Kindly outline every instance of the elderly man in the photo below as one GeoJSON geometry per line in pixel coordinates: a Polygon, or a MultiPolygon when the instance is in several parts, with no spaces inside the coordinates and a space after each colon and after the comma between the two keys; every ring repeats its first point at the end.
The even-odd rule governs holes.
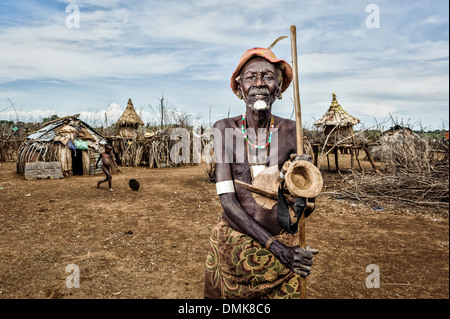
{"type": "Polygon", "coordinates": [[[308,160],[308,158],[296,156],[295,122],[272,115],[272,105],[289,86],[292,79],[292,69],[286,61],[278,59],[271,50],[260,48],[253,48],[244,53],[231,79],[231,89],[246,105],[245,113],[241,116],[219,120],[214,126],[214,146],[216,157],[216,188],[224,211],[213,229],[207,258],[205,282],[205,298],[299,298],[299,276],[306,276],[310,273],[313,255],[312,251],[298,247],[298,235],[290,229],[281,225],[278,209],[278,204],[268,209],[263,207],[256,202],[251,192],[239,186],[235,187],[234,180],[239,180],[251,185],[256,176],[264,169],[275,166],[281,171],[284,163],[290,159],[301,160],[308,160]],[[240,142],[245,146],[239,148],[240,142]]]}

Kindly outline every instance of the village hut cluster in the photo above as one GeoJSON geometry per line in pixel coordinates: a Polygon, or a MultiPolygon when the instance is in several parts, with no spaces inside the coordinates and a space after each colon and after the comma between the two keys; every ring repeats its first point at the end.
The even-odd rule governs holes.
{"type": "MultiPolygon", "coordinates": [[[[125,110],[113,127],[115,131],[108,136],[104,136],[86,123],[79,119],[79,115],[66,116],[43,124],[42,128],[28,136],[18,151],[17,162],[17,172],[27,178],[59,178],[72,175],[89,175],[101,172],[101,167],[95,169],[95,164],[106,143],[112,144],[117,163],[122,166],[145,166],[149,168],[159,168],[172,167],[197,162],[192,158],[199,153],[202,157],[200,163],[210,182],[214,180],[215,166],[211,132],[206,130],[195,132],[187,128],[189,144],[188,157],[179,155],[187,149],[174,147],[182,137],[174,138],[171,133],[180,125],[162,125],[153,131],[148,130],[134,108],[130,98],[125,110]],[[198,144],[193,143],[194,139],[201,140],[200,149],[198,144]],[[173,155],[182,160],[174,161],[173,155]],[[174,148],[178,154],[172,154],[174,148]]],[[[361,121],[346,112],[337,100],[336,94],[333,92],[331,104],[323,116],[313,124],[322,131],[320,136],[310,140],[305,136],[305,146],[314,159],[314,164],[320,168],[322,160],[326,157],[330,171],[329,153],[334,153],[335,167],[339,172],[338,157],[350,153],[353,182],[348,185],[358,185],[358,199],[369,198],[366,184],[373,188],[375,183],[368,174],[358,174],[354,167],[356,162],[362,172],[359,154],[360,150],[364,151],[373,168],[374,173],[379,174],[378,163],[384,163],[384,174],[397,185],[402,185],[397,176],[405,176],[401,179],[412,185],[419,185],[423,181],[416,178],[425,176],[423,180],[426,194],[433,194],[429,201],[434,201],[448,203],[448,137],[446,151],[436,151],[429,144],[410,129],[396,126],[385,132],[381,132],[378,140],[356,138],[361,132],[355,133],[354,126],[361,121]],[[431,177],[433,180],[432,189],[426,189],[431,177]],[[388,176],[390,172],[396,176],[388,176]],[[412,162],[416,167],[411,167],[412,162]]],[[[406,186],[402,186],[398,198],[405,198],[413,192],[402,194],[406,186]]],[[[420,197],[419,202],[425,202],[424,198],[420,197]]],[[[385,180],[380,187],[387,185],[385,180]]],[[[417,194],[423,194],[422,188],[417,194]]],[[[395,186],[390,186],[391,192],[395,186]]]]}
{"type": "Polygon", "coordinates": [[[339,171],[338,160],[339,154],[350,153],[351,157],[351,174],[347,177],[341,176],[346,180],[345,187],[338,191],[328,194],[340,198],[349,198],[370,203],[376,206],[382,201],[386,204],[390,202],[434,206],[448,206],[449,195],[448,178],[449,174],[448,167],[448,137],[445,150],[435,150],[427,139],[421,137],[409,128],[395,125],[388,130],[379,132],[379,137],[374,140],[359,138],[353,129],[354,125],[358,124],[360,120],[347,113],[337,101],[335,93],[327,113],[314,123],[323,129],[323,135],[312,143],[315,164],[320,166],[318,159],[319,155],[327,157],[328,169],[330,169],[329,153],[334,152],[336,170],[339,171]],[[374,169],[372,174],[362,170],[359,158],[359,150],[364,150],[367,158],[374,169]],[[355,158],[361,171],[353,170],[355,158]],[[381,172],[375,161],[384,165],[381,172]]]}
{"type": "Polygon", "coordinates": [[[117,129],[116,134],[109,136],[103,136],[79,118],[79,114],[63,117],[43,124],[42,128],[27,137],[25,142],[20,147],[17,159],[17,172],[27,178],[59,178],[72,175],[89,175],[101,172],[101,168],[95,169],[95,164],[100,152],[104,151],[104,144],[109,143],[113,146],[115,155],[119,163],[124,166],[139,166],[146,158],[151,167],[163,167],[170,166],[170,141],[167,134],[162,131],[157,134],[147,132],[143,134],[139,129],[144,123],[137,114],[130,99],[124,112],[115,125],[117,129]]]}
{"type": "MultiPolygon", "coordinates": [[[[101,162],[96,170],[95,165],[99,155],[104,149],[104,145],[108,143],[112,145],[117,162],[123,166],[146,166],[150,168],[159,168],[172,167],[193,162],[194,151],[201,152],[201,150],[194,150],[193,140],[195,133],[190,131],[188,157],[180,156],[185,149],[180,148],[177,154],[171,154],[174,145],[181,140],[171,137],[171,131],[180,126],[174,125],[169,125],[159,128],[154,131],[148,131],[143,127],[144,123],[137,113],[130,98],[126,108],[121,116],[115,124],[115,133],[105,137],[79,118],[79,114],[63,117],[43,124],[42,128],[27,137],[25,142],[20,147],[17,158],[17,172],[27,178],[59,178],[72,175],[89,175],[101,172],[101,162]],[[174,155],[178,159],[174,162],[174,155]]],[[[208,139],[203,138],[201,148],[209,143],[208,139]]],[[[210,176],[214,169],[209,167],[208,171],[210,176]]]]}
{"type": "MultiPolygon", "coordinates": [[[[170,125],[165,127],[161,127],[153,131],[149,131],[142,127],[143,122],[137,113],[130,98],[125,110],[116,123],[116,133],[105,138],[112,145],[119,164],[125,166],[137,166],[142,165],[151,168],[161,168],[172,167],[184,164],[192,163],[192,151],[193,147],[192,142],[193,136],[191,131],[189,137],[189,158],[184,158],[180,161],[174,160],[174,154],[170,154],[173,147],[180,140],[171,138],[171,132],[179,127],[178,125],[170,125]]],[[[186,151],[180,149],[179,152],[186,151]]]]}

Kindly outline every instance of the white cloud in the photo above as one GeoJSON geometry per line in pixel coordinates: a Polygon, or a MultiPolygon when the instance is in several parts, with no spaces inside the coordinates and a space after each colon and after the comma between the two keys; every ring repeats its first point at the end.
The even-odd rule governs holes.
{"type": "Polygon", "coordinates": [[[111,8],[116,6],[122,1],[118,0],[76,0],[78,1],[70,0],[59,0],[59,2],[70,4],[74,3],[81,6],[91,6],[107,8],[111,8]]]}
{"type": "Polygon", "coordinates": [[[427,17],[427,18],[424,22],[424,23],[429,24],[441,24],[447,22],[445,21],[449,21],[444,18],[436,15],[431,15],[427,17]]]}
{"type": "Polygon", "coordinates": [[[0,113],[0,119],[3,119],[11,121],[17,121],[18,118],[20,120],[18,121],[27,122],[41,122],[43,118],[49,117],[55,114],[59,116],[63,116],[62,114],[58,114],[52,110],[42,110],[38,109],[36,110],[26,111],[22,111],[18,110],[17,112],[13,110],[6,111],[0,113]]]}
{"type": "Polygon", "coordinates": [[[84,111],[80,113],[80,119],[96,127],[109,125],[109,126],[116,122],[122,114],[121,108],[119,104],[115,103],[111,103],[107,108],[96,112],[88,111],[84,111]]]}
{"type": "MultiPolygon", "coordinates": [[[[286,0],[275,3],[268,0],[249,2],[234,0],[218,2],[212,0],[159,2],[153,1],[81,0],[76,2],[80,7],[80,29],[65,28],[66,11],[53,9],[45,10],[35,2],[26,2],[35,17],[28,23],[18,23],[0,29],[0,84],[0,98],[9,97],[28,105],[24,108],[40,108],[45,103],[58,106],[58,110],[79,108],[76,112],[87,112],[96,105],[109,105],[110,101],[125,101],[129,96],[147,104],[163,90],[176,105],[197,115],[210,105],[232,114],[242,110],[242,101],[237,101],[229,89],[229,77],[243,51],[254,46],[267,46],[278,36],[289,35],[289,25],[297,24],[301,90],[305,105],[305,118],[323,113],[329,105],[330,92],[336,92],[343,100],[347,99],[352,115],[367,117],[394,112],[405,115],[413,104],[415,117],[432,116],[420,109],[419,104],[448,105],[448,40],[434,31],[441,24],[448,24],[448,18],[437,15],[427,2],[397,3],[379,0],[383,26],[379,29],[367,29],[364,25],[366,4],[349,0],[338,2],[319,0],[311,2],[286,0]],[[38,83],[45,89],[21,87],[21,83],[38,83]],[[379,105],[379,112],[372,111],[374,105],[379,105]]],[[[290,62],[290,41],[286,39],[277,44],[274,50],[278,56],[290,62]]],[[[278,104],[290,116],[290,89],[278,104]]],[[[102,109],[93,115],[97,122],[103,121],[102,109]]],[[[143,114],[151,120],[152,112],[144,108],[143,114]]],[[[67,0],[60,3],[73,3],[67,0]]]]}
{"type": "Polygon", "coordinates": [[[108,49],[108,43],[112,35],[102,30],[94,30],[90,32],[81,33],[81,40],[77,36],[74,40],[70,32],[78,32],[59,26],[44,26],[42,27],[27,27],[17,28],[0,33],[0,43],[2,43],[2,53],[0,57],[0,67],[3,71],[0,75],[0,83],[18,80],[24,80],[48,78],[63,80],[71,80],[89,77],[100,78],[104,77],[131,78],[144,74],[164,74],[177,72],[187,67],[179,61],[176,53],[156,53],[136,54],[132,51],[116,53],[117,44],[108,49]],[[91,42],[98,46],[107,47],[102,49],[97,49],[90,46],[91,42]]]}

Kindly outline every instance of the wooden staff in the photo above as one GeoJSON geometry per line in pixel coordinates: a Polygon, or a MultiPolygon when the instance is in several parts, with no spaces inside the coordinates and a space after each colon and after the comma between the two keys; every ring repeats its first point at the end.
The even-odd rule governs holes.
{"type": "MultiPolygon", "coordinates": [[[[299,93],[298,68],[297,59],[296,26],[292,24],[290,28],[291,42],[291,53],[292,57],[293,77],[294,103],[295,107],[296,129],[297,149],[297,153],[301,155],[304,153],[303,144],[302,120],[301,117],[301,109],[299,93]]],[[[298,226],[299,240],[299,244],[301,248],[306,249],[305,224],[305,220],[304,213],[302,213],[299,220],[298,226]]],[[[306,299],[306,277],[300,276],[300,299],[306,299]]]]}

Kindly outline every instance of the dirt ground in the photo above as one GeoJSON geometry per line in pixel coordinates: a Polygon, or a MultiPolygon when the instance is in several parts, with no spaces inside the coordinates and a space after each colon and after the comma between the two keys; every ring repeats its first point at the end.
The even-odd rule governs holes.
{"type": "MultiPolygon", "coordinates": [[[[0,299],[21,298],[101,298],[110,299],[119,298],[198,299],[203,297],[204,266],[211,227],[222,210],[213,184],[206,182],[206,175],[200,166],[187,166],[179,168],[157,169],[121,167],[121,172],[113,175],[113,192],[109,192],[105,184],[96,190],[96,181],[104,176],[74,176],[58,180],[25,180],[15,172],[15,163],[0,163],[0,299]],[[80,288],[66,288],[66,279],[72,271],[66,272],[66,267],[73,264],[79,266],[80,288]],[[132,191],[127,184],[130,178],[136,178],[141,184],[139,191],[132,191]]],[[[379,211],[358,202],[334,199],[321,194],[317,199],[317,209],[307,220],[307,242],[321,252],[314,258],[313,270],[307,280],[307,297],[314,299],[346,299],[449,298],[449,229],[448,212],[415,208],[402,208],[379,211]],[[367,288],[366,280],[373,270],[369,265],[379,267],[380,288],[367,288]]],[[[325,190],[333,189],[339,181],[339,175],[323,168],[325,190]]]]}

